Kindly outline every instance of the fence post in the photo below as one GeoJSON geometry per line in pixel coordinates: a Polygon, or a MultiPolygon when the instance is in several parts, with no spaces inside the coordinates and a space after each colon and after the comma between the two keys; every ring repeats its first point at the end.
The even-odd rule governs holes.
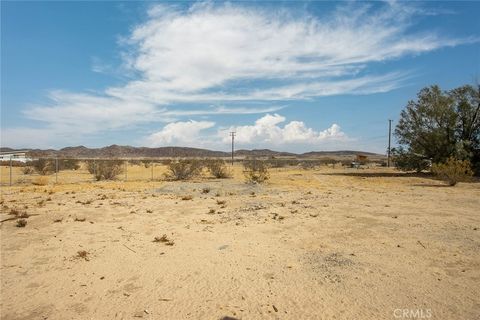
{"type": "Polygon", "coordinates": [[[9,185],[12,186],[12,156],[10,156],[9,172],[9,185]]]}
{"type": "Polygon", "coordinates": [[[56,180],[55,182],[57,185],[58,181],[58,158],[55,158],[55,180],[56,180]]]}
{"type": "Polygon", "coordinates": [[[154,167],[154,163],[155,162],[151,161],[151,180],[153,181],[154,174],[154,170],[153,165],[154,167]]]}
{"type": "Polygon", "coordinates": [[[96,179],[96,161],[97,160],[93,159],[93,171],[94,171],[93,178],[94,182],[96,179]]]}
{"type": "Polygon", "coordinates": [[[128,160],[126,160],[125,163],[125,181],[127,181],[128,177],[127,173],[128,169],[128,160]]]}

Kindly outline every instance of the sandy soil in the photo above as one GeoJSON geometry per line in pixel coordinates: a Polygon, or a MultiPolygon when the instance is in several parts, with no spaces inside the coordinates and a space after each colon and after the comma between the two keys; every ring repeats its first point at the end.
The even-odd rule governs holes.
{"type": "Polygon", "coordinates": [[[31,214],[24,228],[16,227],[16,220],[1,222],[1,319],[383,319],[429,318],[434,319],[480,319],[480,183],[462,183],[455,187],[446,187],[433,179],[404,175],[385,169],[358,170],[350,169],[325,169],[310,171],[283,169],[273,171],[270,182],[264,186],[246,185],[237,169],[234,179],[220,180],[204,179],[188,182],[142,181],[63,184],[58,185],[2,187],[2,220],[11,218],[11,208],[31,214]],[[404,315],[402,309],[417,312],[404,315]]]}

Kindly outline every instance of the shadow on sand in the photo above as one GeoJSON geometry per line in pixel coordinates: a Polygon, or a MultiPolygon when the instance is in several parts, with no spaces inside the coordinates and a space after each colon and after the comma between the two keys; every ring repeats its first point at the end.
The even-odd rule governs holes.
{"type": "Polygon", "coordinates": [[[400,177],[409,178],[415,177],[424,178],[435,179],[434,175],[427,173],[415,173],[393,172],[369,172],[356,171],[352,172],[342,172],[324,173],[320,173],[320,175],[343,176],[357,177],[368,178],[400,177]]]}
{"type": "MultiPolygon", "coordinates": [[[[402,172],[367,172],[356,171],[352,172],[344,172],[322,173],[317,174],[319,175],[342,176],[369,178],[421,178],[430,180],[438,182],[434,184],[430,184],[426,183],[424,184],[420,183],[412,184],[412,186],[421,187],[433,187],[435,188],[452,187],[447,184],[441,180],[430,173],[402,172]]],[[[468,182],[473,183],[480,183],[480,178],[474,177],[468,182]]]]}

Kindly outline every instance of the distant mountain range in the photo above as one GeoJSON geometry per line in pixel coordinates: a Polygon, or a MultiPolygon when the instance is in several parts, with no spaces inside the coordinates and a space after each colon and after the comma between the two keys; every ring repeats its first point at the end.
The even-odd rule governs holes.
{"type": "MultiPolygon", "coordinates": [[[[161,147],[155,148],[139,147],[112,145],[107,147],[97,148],[88,148],[84,146],[68,147],[59,150],[49,149],[44,150],[40,149],[20,149],[27,152],[34,157],[43,157],[82,158],[158,158],[162,157],[166,158],[177,157],[231,157],[231,152],[215,151],[205,149],[182,147],[161,147]]],[[[280,152],[267,149],[242,150],[235,151],[234,155],[238,157],[293,157],[298,158],[353,157],[359,154],[381,159],[384,155],[368,152],[347,150],[335,151],[314,151],[300,154],[285,152],[280,152]]],[[[0,152],[11,152],[21,150],[3,147],[1,147],[0,152]]]]}

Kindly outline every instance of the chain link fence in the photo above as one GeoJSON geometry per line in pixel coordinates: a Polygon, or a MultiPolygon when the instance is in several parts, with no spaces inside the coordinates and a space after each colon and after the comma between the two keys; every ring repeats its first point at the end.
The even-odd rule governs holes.
{"type": "Polygon", "coordinates": [[[161,159],[82,159],[48,158],[38,158],[33,160],[25,162],[15,161],[3,161],[1,164],[0,185],[4,186],[25,185],[45,185],[54,183],[63,184],[89,182],[104,180],[131,181],[149,181],[162,179],[167,165],[171,160],[161,159]]]}
{"type": "MultiPolygon", "coordinates": [[[[24,162],[12,160],[0,162],[0,186],[30,185],[67,184],[106,180],[129,181],[150,181],[163,180],[169,163],[178,159],[106,159],[48,158],[38,158],[24,162]]],[[[270,169],[277,170],[288,168],[314,169],[323,165],[337,167],[350,166],[351,159],[333,159],[329,158],[317,159],[271,158],[255,158],[254,161],[263,161],[270,169]]],[[[234,159],[235,165],[241,166],[244,161],[252,161],[252,158],[234,159]]],[[[233,165],[230,159],[224,159],[227,166],[233,165]]],[[[196,159],[201,161],[206,159],[196,159]]]]}

